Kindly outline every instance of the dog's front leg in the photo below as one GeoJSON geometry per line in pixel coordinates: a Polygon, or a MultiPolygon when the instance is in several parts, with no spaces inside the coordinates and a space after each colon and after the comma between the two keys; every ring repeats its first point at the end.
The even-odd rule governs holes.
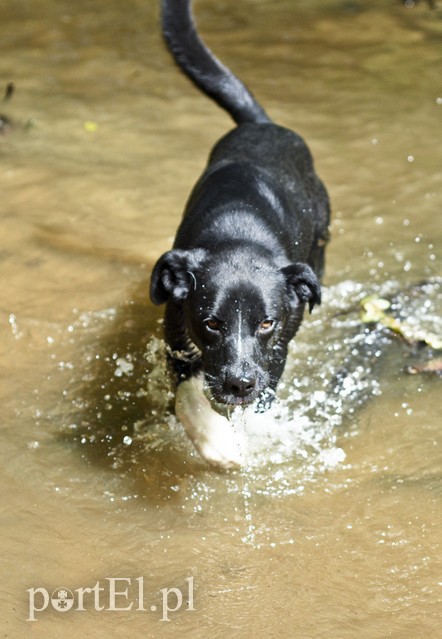
{"type": "Polygon", "coordinates": [[[243,433],[238,432],[236,427],[226,418],[213,409],[203,390],[204,382],[202,373],[180,383],[177,390],[175,408],[176,416],[185,428],[187,434],[202,457],[212,465],[227,469],[240,466],[244,464],[245,440],[243,433]]]}

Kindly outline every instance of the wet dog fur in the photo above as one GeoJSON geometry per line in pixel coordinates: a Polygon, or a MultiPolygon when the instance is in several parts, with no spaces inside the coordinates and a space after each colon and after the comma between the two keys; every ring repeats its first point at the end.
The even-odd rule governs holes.
{"type": "Polygon", "coordinates": [[[166,303],[164,332],[170,358],[179,384],[177,394],[177,413],[200,453],[211,463],[227,467],[239,463],[240,459],[229,443],[223,448],[222,439],[229,440],[228,421],[221,422],[215,414],[218,444],[213,444],[210,407],[246,405],[258,402],[275,390],[284,368],[289,343],[298,331],[306,305],[310,310],[321,301],[320,279],[324,269],[324,249],[327,241],[330,212],[327,192],[315,172],[311,153],[302,138],[292,131],[273,123],[245,86],[213,56],[197,35],[188,1],[162,0],[163,33],[167,44],[181,70],[205,93],[230,113],[238,125],[217,143],[210,154],[207,167],[191,192],[172,249],[160,257],[153,270],[151,281],[151,299],[156,304],[166,303]],[[203,391],[209,399],[202,400],[203,391]]]}

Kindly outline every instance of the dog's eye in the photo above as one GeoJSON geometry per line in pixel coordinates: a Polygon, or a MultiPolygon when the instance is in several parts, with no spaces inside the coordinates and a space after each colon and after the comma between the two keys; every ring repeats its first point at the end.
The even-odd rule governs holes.
{"type": "Polygon", "coordinates": [[[257,330],[261,333],[267,333],[271,331],[273,329],[274,325],[274,321],[270,319],[266,319],[261,322],[257,330]]]}
{"type": "Polygon", "coordinates": [[[212,331],[219,332],[221,328],[221,323],[219,320],[212,318],[208,318],[210,319],[205,320],[205,324],[208,329],[212,331]]]}

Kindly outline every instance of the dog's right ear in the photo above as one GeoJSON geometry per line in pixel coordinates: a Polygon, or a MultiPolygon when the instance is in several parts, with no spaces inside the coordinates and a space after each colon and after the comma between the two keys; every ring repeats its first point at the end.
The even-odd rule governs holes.
{"type": "Polygon", "coordinates": [[[153,270],[151,278],[150,293],[151,299],[154,304],[163,304],[171,297],[176,301],[184,301],[193,287],[196,287],[196,271],[199,267],[204,259],[205,253],[204,249],[185,250],[175,249],[167,252],[160,257],[153,270]]]}

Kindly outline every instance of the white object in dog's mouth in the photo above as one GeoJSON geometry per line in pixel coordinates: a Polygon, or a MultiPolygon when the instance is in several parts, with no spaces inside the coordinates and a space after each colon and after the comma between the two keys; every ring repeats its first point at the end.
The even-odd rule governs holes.
{"type": "Polygon", "coordinates": [[[227,417],[214,410],[209,400],[204,393],[204,382],[202,374],[183,381],[179,384],[176,395],[175,406],[176,415],[185,429],[188,436],[202,457],[211,465],[226,469],[243,466],[245,462],[246,444],[246,439],[240,424],[231,422],[227,417]]]}

